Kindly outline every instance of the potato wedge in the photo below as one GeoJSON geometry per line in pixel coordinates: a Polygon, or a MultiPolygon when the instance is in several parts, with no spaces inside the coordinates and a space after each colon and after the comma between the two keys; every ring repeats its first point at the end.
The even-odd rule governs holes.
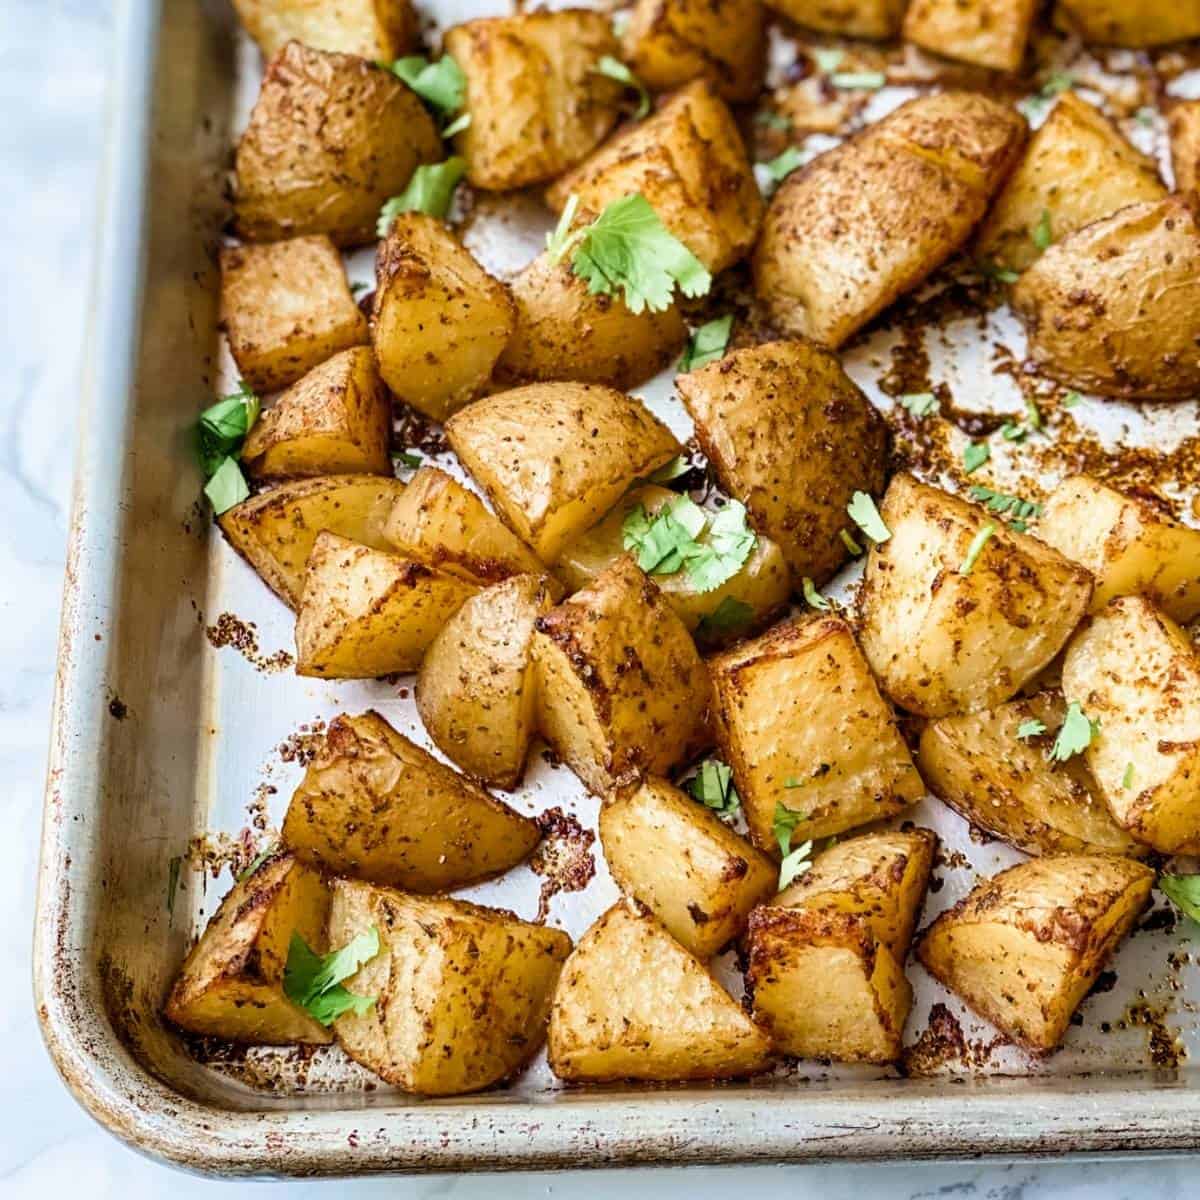
{"type": "Polygon", "coordinates": [[[503,873],[527,857],[541,837],[537,826],[394,730],[378,712],[369,711],[358,716],[342,714],[330,722],[323,741],[291,799],[282,830],[282,840],[303,861],[328,872],[422,893],[452,890],[503,873]]]}
{"type": "Polygon", "coordinates": [[[608,910],[584,935],[562,969],[551,1012],[548,1045],[550,1069],[561,1079],[572,1081],[719,1079],[753,1074],[767,1067],[771,1053],[767,1038],[699,961],[680,946],[641,904],[624,899],[608,910]]]}
{"type": "Polygon", "coordinates": [[[334,1021],[339,1043],[353,1059],[404,1091],[433,1096],[457,1095],[486,1088],[516,1074],[542,1045],[553,991],[572,942],[564,932],[518,920],[511,913],[452,899],[419,897],[359,882],[340,880],[333,883],[329,933],[334,944],[343,944],[374,927],[382,938],[382,951],[345,983],[353,993],[377,997],[374,1007],[364,1014],[345,1013],[334,1021]]]}
{"type": "Polygon", "coordinates": [[[769,7],[797,24],[819,31],[853,37],[880,39],[892,38],[899,32],[905,8],[905,0],[770,0],[769,7]]]}
{"type": "Polygon", "coordinates": [[[1200,99],[1175,101],[1167,114],[1172,166],[1175,182],[1175,191],[1180,194],[1195,214],[1200,215],[1200,99]]]}
{"type": "Polygon", "coordinates": [[[1055,10],[1056,23],[1079,35],[1087,42],[1130,47],[1156,46],[1200,36],[1200,0],[1058,0],[1055,10]]]}
{"type": "Polygon", "coordinates": [[[1000,71],[1013,72],[1021,66],[1038,0],[913,0],[906,12],[902,33],[906,40],[945,57],[1000,71]]]}
{"type": "Polygon", "coordinates": [[[416,14],[409,0],[341,0],[335,5],[307,0],[234,0],[234,7],[241,22],[267,59],[272,58],[285,44],[293,39],[310,48],[356,55],[371,61],[391,61],[412,50],[417,40],[418,26],[416,14]]]}
{"type": "Polygon", "coordinates": [[[920,939],[916,953],[927,970],[1003,1033],[1034,1054],[1049,1054],[1060,1044],[1074,1012],[1145,905],[1155,878],[1153,870],[1125,856],[1061,855],[1024,862],[978,884],[968,896],[937,918],[920,939]]]}

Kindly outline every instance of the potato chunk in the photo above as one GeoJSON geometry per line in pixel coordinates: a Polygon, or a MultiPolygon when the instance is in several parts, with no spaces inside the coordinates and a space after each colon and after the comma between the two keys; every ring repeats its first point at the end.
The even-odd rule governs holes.
{"type": "Polygon", "coordinates": [[[1038,0],[913,0],[906,13],[902,35],[908,41],[946,57],[1001,71],[1015,72],[1021,65],[1038,0]]]}
{"type": "Polygon", "coordinates": [[[271,241],[303,234],[326,234],[340,247],[374,242],[377,217],[383,202],[404,189],[416,166],[443,158],[443,144],[432,119],[417,95],[392,74],[357,56],[320,51],[290,40],[270,62],[247,127],[237,146],[235,220],[238,233],[251,241],[271,241]]]}
{"type": "Polygon", "coordinates": [[[1010,1038],[1034,1054],[1049,1054],[1060,1044],[1074,1012],[1145,905],[1154,879],[1153,870],[1129,858],[1103,855],[1063,855],[1024,862],[978,884],[970,894],[936,920],[921,937],[917,951],[920,961],[934,976],[1010,1038]]]}
{"type": "Polygon", "coordinates": [[[258,45],[264,57],[269,59],[293,39],[311,48],[356,55],[369,60],[390,62],[411,50],[416,43],[418,29],[416,14],[409,0],[340,0],[336,5],[310,0],[234,0],[234,7],[241,22],[258,45]]]}
{"type": "Polygon", "coordinates": [[[765,850],[778,854],[773,828],[778,808],[805,814],[793,837],[795,844],[835,834],[902,811],[925,793],[905,744],[846,623],[838,617],[815,615],[780,625],[710,661],[718,718],[718,739],[734,777],[752,837],[765,850]]]}
{"type": "Polygon", "coordinates": [[[194,1033],[233,1041],[275,1045],[298,1043],[324,1044],[333,1040],[329,1031],[286,997],[282,983],[291,939],[296,932],[317,952],[324,951],[329,896],[321,876],[289,853],[275,852],[229,892],[185,960],[165,1006],[165,1015],[175,1024],[194,1033]]]}
{"type": "Polygon", "coordinates": [[[666,227],[713,273],[719,272],[745,255],[755,240],[762,217],[763,203],[741,136],[729,110],[710,83],[699,79],[680,89],[648,117],[623,129],[575,170],[562,177],[546,192],[549,203],[560,211],[572,194],[578,194],[581,206],[598,214],[614,201],[635,192],[643,194],[666,227]]]}
{"type": "Polygon", "coordinates": [[[1133,147],[1101,112],[1069,90],[1061,95],[1044,124],[1033,134],[1024,157],[1000,192],[980,230],[976,245],[978,257],[1001,267],[1022,272],[1038,259],[1042,252],[1034,240],[1036,232],[1048,228],[1052,241],[1059,241],[1085,225],[1105,217],[1130,204],[1161,199],[1165,194],[1155,163],[1133,147]]]}
{"type": "Polygon", "coordinates": [[[1063,662],[1063,692],[1080,704],[1088,718],[1099,722],[1099,731],[1085,751],[1086,760],[1114,817],[1133,837],[1165,853],[1200,853],[1200,804],[1196,787],[1200,774],[1200,657],[1186,635],[1147,598],[1131,596],[1114,599],[1069,643],[1063,662]]]}
{"type": "Polygon", "coordinates": [[[768,7],[800,25],[820,31],[852,37],[886,39],[895,36],[899,31],[905,7],[905,0],[769,0],[768,7]]]}
{"type": "Polygon", "coordinates": [[[1146,47],[1181,41],[1200,36],[1200,0],[1058,0],[1055,11],[1056,23],[1078,34],[1087,42],[1130,47],[1146,47]]]}
{"type": "Polygon", "coordinates": [[[352,993],[377,997],[375,1005],[364,1014],[345,1013],[334,1021],[338,1040],[348,1055],[404,1091],[434,1096],[463,1094],[491,1086],[516,1074],[542,1045],[553,991],[572,942],[564,932],[520,921],[510,913],[457,900],[418,897],[363,883],[339,880],[334,883],[329,932],[334,944],[343,944],[374,927],[379,933],[383,948],[345,984],[352,993]]]}
{"type": "Polygon", "coordinates": [[[372,473],[391,476],[393,472],[389,451],[391,431],[391,403],[368,347],[355,347],[343,351],[312,370],[265,409],[244,442],[241,459],[249,474],[257,478],[333,475],[343,473],[372,473]]]}
{"type": "Polygon", "coordinates": [[[622,557],[592,583],[538,620],[533,649],[537,675],[539,729],[561,758],[598,795],[636,780],[643,773],[663,774],[687,758],[703,736],[711,692],[707,671],[682,623],[666,603],[656,585],[641,572],[629,556],[622,557]]]}
{"type": "Polygon", "coordinates": [[[820,585],[836,571],[848,554],[840,534],[850,524],[845,508],[856,490],[878,494],[885,484],[886,428],[869,401],[845,373],[836,356],[804,341],[769,343],[732,352],[720,360],[677,378],[677,389],[696,425],[696,435],[724,490],[746,504],[755,526],[779,543],[797,582],[806,575],[820,585]]]}
{"type": "Polygon", "coordinates": [[[1190,206],[1194,214],[1200,215],[1200,99],[1176,101],[1169,110],[1168,121],[1172,167],[1175,180],[1175,189],[1190,206]]]}
{"type": "Polygon", "coordinates": [[[683,947],[700,959],[708,959],[741,931],[752,908],[775,892],[776,866],[720,820],[715,814],[663,779],[650,778],[634,788],[610,798],[601,809],[598,825],[605,858],[618,887],[644,904],[683,947]]]}
{"type": "Polygon", "coordinates": [[[771,1054],[768,1039],[698,960],[677,943],[643,906],[625,899],[612,907],[587,931],[564,966],[551,1011],[548,1046],[550,1067],[560,1079],[575,1081],[718,1079],[752,1074],[766,1068],[771,1054]]]}
{"type": "Polygon", "coordinates": [[[399,214],[377,252],[376,269],[377,282],[370,335],[383,379],[397,397],[440,423],[483,390],[515,324],[514,308],[505,286],[487,274],[444,223],[421,212],[399,214]]]}
{"type": "Polygon", "coordinates": [[[475,188],[505,190],[548,181],[579,162],[601,141],[617,121],[623,93],[621,85],[596,71],[596,64],[605,55],[617,56],[618,48],[607,13],[582,9],[566,9],[554,12],[539,11],[469,21],[446,31],[444,45],[466,74],[469,126],[455,138],[456,151],[467,160],[467,178],[475,188]]]}
{"type": "Polygon", "coordinates": [[[547,565],[555,562],[565,544],[601,518],[637,478],[644,477],[679,453],[681,448],[671,432],[637,400],[600,385],[543,382],[483,398],[449,419],[445,430],[453,450],[487,494],[501,516],[547,565]]]}
{"type": "Polygon", "coordinates": [[[351,293],[339,254],[327,236],[311,236],[273,243],[223,248],[220,252],[221,286],[221,321],[229,339],[230,349],[243,379],[255,392],[269,392],[287,387],[337,352],[367,342],[367,324],[351,293]]]}
{"type": "Polygon", "coordinates": [[[880,511],[891,538],[870,550],[861,595],[861,646],[884,691],[900,706],[928,718],[992,707],[1011,697],[1050,662],[1066,642],[1088,608],[1093,584],[1089,572],[1029,535],[1012,530],[977,507],[905,475],[895,476],[880,511]]]}
{"type": "Polygon", "coordinates": [[[1026,128],[1024,118],[1011,107],[977,94],[951,91],[919,97],[787,177],[772,197],[754,259],[756,290],[778,328],[836,348],[902,294],[921,282],[963,245],[1019,156],[1026,128]]]}
{"type": "Polygon", "coordinates": [[[536,823],[511,809],[394,730],[377,711],[370,711],[358,716],[340,715],[331,721],[319,749],[292,797],[283,826],[282,839],[302,860],[322,870],[421,893],[435,892],[465,886],[504,872],[527,857],[540,838],[536,823]]]}

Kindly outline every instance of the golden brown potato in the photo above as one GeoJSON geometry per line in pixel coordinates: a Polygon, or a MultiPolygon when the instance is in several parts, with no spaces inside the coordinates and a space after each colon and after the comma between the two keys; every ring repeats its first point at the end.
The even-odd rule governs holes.
{"type": "Polygon", "coordinates": [[[1200,214],[1200,99],[1176,101],[1169,110],[1168,121],[1172,166],[1175,180],[1175,189],[1190,206],[1194,214],[1200,214]]]}
{"type": "Polygon", "coordinates": [[[388,549],[383,533],[385,520],[405,488],[399,480],[376,475],[338,475],[291,481],[260,493],[226,511],[217,520],[230,542],[289,607],[298,609],[302,593],[306,564],[317,534],[325,530],[374,549],[388,549]]]}
{"type": "Polygon", "coordinates": [[[588,586],[539,619],[534,641],[539,729],[558,754],[592,792],[600,794],[637,780],[643,773],[664,774],[702,747],[710,696],[708,674],[685,627],[664,600],[657,586],[638,569],[630,556],[624,556],[588,586]]]}
{"type": "Polygon", "coordinates": [[[1128,858],[1098,855],[1064,855],[1027,861],[984,881],[953,908],[942,914],[921,937],[917,951],[920,961],[941,982],[1014,1041],[1035,1054],[1048,1054],[1060,1044],[1072,1015],[1146,903],[1155,875],[1148,867],[1128,858]]]}
{"type": "Polygon", "coordinates": [[[1108,216],[1129,204],[1159,199],[1166,194],[1153,161],[1134,148],[1101,112],[1069,90],[1061,95],[1044,124],[1032,135],[1025,155],[997,197],[978,235],[975,253],[986,262],[1015,271],[1024,271],[1043,253],[1034,239],[1048,230],[1052,242],[1059,241],[1082,226],[1108,216]]]}
{"type": "Polygon", "coordinates": [[[1193,215],[1183,200],[1173,195],[1161,201],[1131,205],[1051,246],[1011,289],[1011,304],[1028,329],[1028,353],[1044,374],[1064,385],[1099,394],[1134,399],[1188,399],[1200,392],[1200,235],[1193,215]]]}
{"type": "Polygon", "coordinates": [[[455,137],[456,152],[466,159],[468,181],[477,188],[499,191],[549,181],[582,160],[604,137],[617,121],[624,88],[595,69],[598,61],[606,55],[617,56],[618,48],[607,13],[580,8],[472,20],[446,31],[444,48],[459,64],[467,78],[466,110],[471,118],[469,126],[455,137]]]}
{"type": "Polygon", "coordinates": [[[504,285],[489,276],[442,221],[418,211],[397,215],[376,255],[376,287],[370,336],[384,381],[397,397],[440,423],[483,390],[515,324],[514,306],[504,285]]]}
{"type": "Polygon", "coordinates": [[[754,259],[756,289],[775,323],[786,333],[804,335],[835,349],[903,293],[915,287],[962,246],[1019,156],[1026,128],[1024,118],[1012,108],[978,94],[950,91],[919,97],[787,177],[772,197],[754,259]]]}
{"type": "Polygon", "coordinates": [[[853,37],[880,39],[891,38],[899,32],[906,0],[770,0],[768,6],[797,24],[825,32],[853,37]]]}
{"type": "Polygon", "coordinates": [[[554,564],[564,545],[599,520],[635,480],[671,460],[682,449],[670,431],[637,400],[603,386],[572,383],[542,383],[509,390],[478,401],[453,416],[446,424],[446,435],[455,453],[487,494],[500,515],[546,564],[554,564]]]}
{"type": "Polygon", "coordinates": [[[175,1024],[194,1033],[233,1041],[277,1045],[296,1043],[324,1044],[333,1040],[329,1031],[286,997],[282,983],[292,935],[297,932],[318,954],[324,950],[329,896],[321,876],[288,853],[276,852],[233,887],[186,958],[165,1006],[165,1015],[175,1024]]]}
{"type": "Polygon", "coordinates": [[[409,0],[339,0],[335,5],[315,0],[234,0],[234,7],[240,20],[267,59],[273,57],[285,44],[293,39],[311,48],[356,55],[372,61],[392,61],[414,48],[418,31],[416,15],[409,0]]]}
{"type": "Polygon", "coordinates": [[[1068,477],[1050,494],[1037,525],[1037,537],[1089,570],[1096,581],[1091,611],[1098,611],[1117,595],[1146,594],[1172,619],[1184,623],[1200,614],[1200,531],[1183,526],[1145,498],[1125,495],[1086,475],[1068,477]]]}
{"type": "Polygon", "coordinates": [[[548,1046],[550,1067],[558,1077],[570,1081],[718,1079],[753,1074],[769,1065],[769,1041],[701,963],[679,945],[642,905],[625,899],[612,907],[587,931],[563,967],[551,1010],[548,1046]]]}
{"type": "Polygon", "coordinates": [[[392,74],[356,56],[320,51],[290,40],[270,62],[248,125],[237,146],[235,220],[238,233],[251,241],[271,241],[303,234],[326,234],[340,247],[374,242],[379,209],[388,198],[403,191],[416,167],[443,158],[443,144],[431,117],[416,94],[392,74]]]}
{"type": "Polygon", "coordinates": [[[536,720],[536,694],[531,648],[536,619],[551,608],[553,601],[544,578],[520,574],[496,584],[468,599],[437,635],[424,657],[416,685],[416,704],[427,732],[443,753],[468,774],[491,785],[509,789],[520,781],[536,720]]]}
{"type": "Polygon", "coordinates": [[[1057,23],[1078,34],[1087,42],[1134,47],[1154,46],[1200,36],[1200,0],[1059,0],[1054,13],[1057,23]]]}
{"type": "Polygon", "coordinates": [[[881,696],[848,626],[840,617],[817,614],[779,625],[760,637],[715,657],[710,663],[718,719],[717,737],[733,775],[752,837],[762,849],[778,854],[774,826],[779,809],[804,814],[793,835],[794,844],[835,834],[902,811],[925,793],[891,710],[881,696]]]}
{"type": "Polygon", "coordinates": [[[913,0],[906,12],[902,35],[908,41],[946,57],[1001,71],[1014,72],[1021,66],[1038,0],[913,0]]]}
{"type": "Polygon", "coordinates": [[[1033,537],[1012,529],[974,505],[901,474],[892,479],[880,511],[890,539],[870,549],[861,595],[861,646],[884,691],[900,706],[929,718],[993,707],[1009,698],[1053,660],[1088,609],[1092,588],[1091,574],[1033,537]]]}
{"type": "Polygon", "coordinates": [[[713,273],[719,272],[745,255],[755,240],[762,217],[763,201],[737,127],[730,112],[709,81],[697,80],[676,91],[650,117],[627,126],[573,171],[560,178],[547,192],[547,199],[554,209],[562,210],[571,194],[577,194],[582,207],[599,214],[612,202],[637,191],[645,197],[666,227],[713,273]]]}
{"type": "Polygon", "coordinates": [[[676,387],[696,426],[696,435],[724,490],[746,504],[755,526],[779,543],[797,581],[809,575],[818,585],[831,577],[848,554],[840,535],[850,524],[845,509],[854,492],[880,493],[885,482],[886,428],[864,395],[845,373],[836,356],[804,341],[769,343],[732,352],[720,360],[677,378],[676,387]]]}
{"type": "Polygon", "coordinates": [[[1069,643],[1063,662],[1063,695],[1079,703],[1086,717],[1100,724],[1084,753],[1089,767],[1115,819],[1135,838],[1165,853],[1200,852],[1200,806],[1197,802],[1197,780],[1200,776],[1200,658],[1188,637],[1146,597],[1128,596],[1113,600],[1069,643]]]}
{"type": "Polygon", "coordinates": [[[1032,855],[1067,853],[1103,853],[1141,856],[1145,850],[1114,821],[1089,770],[1078,756],[1061,763],[1050,760],[1048,752],[1063,722],[1066,707],[1060,696],[1046,693],[1024,700],[1013,701],[987,711],[942,718],[928,724],[922,732],[918,760],[921,773],[931,790],[974,826],[1032,855]],[[1040,735],[1029,732],[1040,726],[1045,730],[1040,735]]]}
{"type": "Polygon", "coordinates": [[[257,393],[283,389],[341,350],[368,342],[367,324],[350,291],[341,259],[332,242],[326,236],[311,236],[273,243],[223,248],[220,252],[221,286],[221,321],[229,339],[230,349],[243,380],[257,393]]]}
{"type": "Polygon", "coordinates": [[[340,715],[334,718],[291,801],[283,824],[282,839],[302,860],[325,871],[421,893],[451,890],[500,874],[527,857],[540,838],[536,823],[511,809],[397,732],[374,710],[358,716],[340,715]]]}
{"type": "Polygon", "coordinates": [[[515,1075],[542,1045],[553,991],[572,942],[564,932],[519,920],[510,913],[452,899],[418,897],[362,883],[340,880],[334,882],[329,934],[336,945],[375,928],[379,933],[383,949],[345,983],[350,991],[377,999],[365,1014],[345,1013],[334,1021],[338,1040],[349,1056],[404,1091],[434,1096],[478,1091],[515,1075]]]}
{"type": "Polygon", "coordinates": [[[394,473],[389,452],[391,431],[391,403],[368,347],[355,347],[342,351],[309,372],[264,410],[244,441],[241,458],[246,471],[255,478],[334,475],[344,473],[373,473],[390,476],[394,473]]]}
{"type": "Polygon", "coordinates": [[[705,961],[740,932],[751,909],[775,892],[777,870],[773,863],[722,822],[715,814],[663,779],[649,778],[636,787],[611,797],[600,810],[599,829],[605,860],[620,889],[646,905],[662,925],[686,950],[705,961]]]}
{"type": "Polygon", "coordinates": [[[368,678],[415,670],[440,628],[478,588],[454,575],[404,557],[357,544],[335,534],[323,531],[316,538],[306,566],[305,582],[296,623],[296,674],[326,678],[368,678]]]}

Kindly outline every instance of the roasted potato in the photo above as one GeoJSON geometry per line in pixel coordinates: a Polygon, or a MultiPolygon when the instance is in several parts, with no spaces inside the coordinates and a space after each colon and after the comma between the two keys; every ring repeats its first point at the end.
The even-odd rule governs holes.
{"type": "Polygon", "coordinates": [[[446,435],[455,453],[487,494],[500,515],[546,564],[554,564],[564,545],[599,520],[638,477],[644,477],[679,453],[681,448],[672,433],[637,400],[603,386],[572,383],[533,384],[490,396],[455,414],[446,424],[446,435]]]}
{"type": "Polygon", "coordinates": [[[306,568],[304,588],[296,620],[296,674],[326,678],[370,678],[392,673],[416,671],[426,650],[442,626],[478,588],[452,574],[402,556],[360,545],[327,531],[316,537],[306,568]]]}
{"type": "Polygon", "coordinates": [[[548,181],[582,160],[617,123],[623,86],[595,70],[600,58],[619,54],[607,13],[582,9],[565,9],[553,12],[539,11],[468,21],[445,32],[444,47],[465,72],[467,83],[466,110],[471,118],[469,126],[455,137],[456,151],[466,159],[468,182],[480,189],[505,190],[548,181]]]}
{"type": "Polygon", "coordinates": [[[321,876],[289,853],[275,852],[231,889],[185,960],[165,1005],[165,1015],[175,1024],[191,1032],[232,1041],[276,1045],[295,1043],[325,1044],[333,1040],[329,1030],[287,998],[282,984],[292,935],[298,932],[315,952],[324,951],[329,895],[321,876]]]}
{"type": "Polygon", "coordinates": [[[1113,600],[1069,643],[1063,662],[1063,695],[1079,703],[1086,717],[1100,724],[1083,754],[1114,817],[1134,838],[1165,853],[1200,853],[1200,806],[1197,802],[1197,781],[1200,777],[1200,657],[1185,633],[1147,598],[1131,595],[1113,600]]]}
{"type": "Polygon", "coordinates": [[[1056,656],[1088,609],[1093,585],[1090,573],[1028,534],[1017,532],[975,506],[903,474],[892,479],[880,511],[891,537],[870,550],[860,597],[862,650],[881,686],[893,702],[927,718],[993,707],[1010,698],[1056,656]]]}
{"type": "Polygon", "coordinates": [[[975,93],[948,91],[916,98],[787,177],[772,197],[754,257],[755,287],[777,327],[836,348],[897,298],[921,282],[963,245],[1019,156],[1026,128],[1024,118],[1009,106],[975,93]]]}
{"type": "Polygon", "coordinates": [[[1200,99],[1175,101],[1168,113],[1168,128],[1175,189],[1190,206],[1194,214],[1200,215],[1200,99]]]}
{"type": "Polygon", "coordinates": [[[514,305],[504,285],[490,277],[442,221],[418,211],[397,215],[377,253],[371,339],[383,380],[397,397],[440,423],[482,391],[515,325],[514,305]]]}
{"type": "Polygon", "coordinates": [[[1186,202],[1172,195],[1162,201],[1130,205],[1107,219],[1096,221],[1049,248],[1012,288],[1011,304],[1026,326],[1029,355],[1044,374],[1067,386],[1102,395],[1138,399],[1188,399],[1200,392],[1200,232],[1186,202]]]}
{"type": "Polygon", "coordinates": [[[573,171],[560,178],[546,193],[552,208],[562,210],[571,194],[578,195],[581,206],[599,214],[612,202],[632,193],[642,193],[669,230],[713,273],[719,272],[744,256],[754,242],[762,218],[763,204],[740,134],[731,114],[709,81],[697,80],[676,91],[652,115],[622,130],[573,171]]]}
{"type": "Polygon", "coordinates": [[[394,473],[389,452],[391,431],[391,403],[368,347],[347,348],[309,372],[266,409],[246,437],[241,455],[244,468],[255,478],[333,475],[343,473],[374,473],[390,476],[394,473]]]}
{"type": "Polygon", "coordinates": [[[416,43],[418,30],[416,14],[409,0],[340,0],[336,5],[310,0],[234,0],[234,7],[241,22],[258,45],[264,57],[269,59],[293,39],[311,48],[356,55],[369,60],[390,62],[411,50],[416,43]]]}
{"type": "Polygon", "coordinates": [[[228,336],[230,349],[243,380],[256,392],[269,392],[287,387],[339,351],[368,342],[367,324],[351,293],[340,255],[326,236],[310,236],[266,244],[226,247],[220,250],[221,288],[221,322],[228,336]]]}
{"type": "Polygon", "coordinates": [[[913,0],[906,12],[902,33],[906,40],[943,56],[999,71],[1014,72],[1021,66],[1032,23],[1038,5],[1036,0],[913,0]]]}
{"type": "Polygon", "coordinates": [[[1072,1015],[1147,902],[1155,874],[1147,866],[1125,857],[1081,854],[1040,858],[1022,863],[978,884],[968,896],[936,919],[919,940],[917,954],[925,968],[1007,1036],[1034,1054],[1049,1054],[1060,1044],[1072,1015]]]}
{"type": "Polygon", "coordinates": [[[574,1082],[631,1079],[664,1081],[737,1077],[759,1072],[769,1064],[769,1040],[719,984],[702,963],[681,947],[647,910],[635,901],[622,900],[607,911],[585,934],[563,967],[551,1009],[548,1046],[550,1068],[559,1078],[574,1082]]]}
{"type": "Polygon", "coordinates": [[[301,860],[325,871],[420,893],[450,890],[500,874],[527,857],[540,838],[537,823],[511,809],[394,730],[377,711],[370,711],[358,716],[338,715],[330,724],[288,807],[281,839],[301,860]]]}
{"type": "Polygon", "coordinates": [[[339,1044],[354,1059],[404,1091],[436,1096],[478,1091],[515,1075],[542,1045],[551,999],[563,962],[571,951],[571,940],[564,932],[518,920],[511,913],[452,899],[419,897],[359,882],[339,880],[333,884],[329,934],[334,944],[343,944],[374,927],[379,933],[383,949],[345,983],[352,993],[376,997],[374,1006],[364,1014],[346,1013],[334,1020],[339,1044]]]}
{"type": "Polygon", "coordinates": [[[770,0],[768,6],[797,24],[824,32],[854,37],[885,39],[895,36],[899,31],[906,0],[770,0]]]}
{"type": "Polygon", "coordinates": [[[797,583],[807,575],[819,585],[836,571],[848,553],[840,535],[849,523],[845,508],[856,490],[878,494],[885,484],[886,428],[864,395],[845,373],[836,356],[804,341],[770,343],[734,351],[720,360],[677,378],[676,387],[694,422],[697,437],[724,490],[745,503],[756,527],[780,544],[797,583]]]}
{"type": "Polygon", "coordinates": [[[224,512],[217,520],[229,541],[290,608],[299,608],[307,560],[318,533],[327,531],[375,549],[388,549],[383,533],[385,521],[405,489],[399,480],[376,475],[337,475],[290,481],[262,492],[224,512]]]}
{"type": "Polygon", "coordinates": [[[403,190],[417,165],[438,161],[445,152],[435,124],[417,95],[390,72],[356,56],[320,51],[290,40],[268,64],[258,99],[236,151],[235,225],[240,235],[252,241],[271,241],[304,234],[326,234],[340,247],[374,242],[379,209],[387,199],[403,190]]]}
{"type": "Polygon", "coordinates": [[[1056,21],[1088,42],[1131,47],[1154,46],[1200,36],[1200,0],[1058,0],[1055,11],[1056,21]]]}

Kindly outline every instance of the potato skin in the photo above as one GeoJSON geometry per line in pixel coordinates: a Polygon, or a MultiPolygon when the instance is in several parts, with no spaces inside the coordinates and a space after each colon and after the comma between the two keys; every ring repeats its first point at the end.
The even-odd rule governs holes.
{"type": "Polygon", "coordinates": [[[417,41],[417,18],[409,0],[339,0],[336,5],[310,0],[232,0],[238,17],[267,60],[272,57],[289,41],[294,40],[315,49],[353,54],[371,61],[391,61],[411,50],[417,41]]]}
{"type": "Polygon", "coordinates": [[[1200,0],[1058,0],[1055,10],[1056,23],[1078,34],[1087,42],[1132,47],[1147,47],[1193,38],[1200,35],[1200,0]]]}
{"type": "Polygon", "coordinates": [[[1195,214],[1200,215],[1200,99],[1175,101],[1168,113],[1168,127],[1172,165],[1175,181],[1175,191],[1181,195],[1195,214]]]}
{"type": "Polygon", "coordinates": [[[853,37],[885,39],[895,36],[899,31],[905,7],[905,0],[770,0],[769,7],[798,24],[819,31],[853,37]]]}
{"type": "Polygon", "coordinates": [[[290,40],[268,64],[262,88],[236,152],[235,225],[240,235],[251,241],[271,241],[304,234],[327,234],[339,247],[373,243],[378,212],[388,198],[403,191],[416,166],[443,158],[443,146],[435,125],[419,98],[394,75],[354,56],[311,49],[290,40]]]}
{"type": "Polygon", "coordinates": [[[943,56],[999,71],[1011,72],[1020,68],[1038,0],[913,0],[905,15],[903,35],[906,40],[943,56]]]}

